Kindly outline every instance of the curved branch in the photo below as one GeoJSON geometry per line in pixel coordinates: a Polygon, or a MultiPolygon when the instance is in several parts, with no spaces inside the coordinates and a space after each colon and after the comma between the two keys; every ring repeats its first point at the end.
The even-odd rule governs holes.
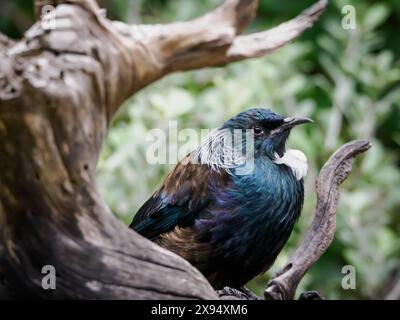
{"type": "Polygon", "coordinates": [[[125,44],[129,43],[129,55],[138,57],[142,62],[142,66],[136,66],[139,83],[137,90],[169,73],[206,67],[221,66],[236,61],[268,54],[283,46],[294,39],[313,24],[325,10],[328,4],[328,0],[321,0],[295,18],[276,27],[266,31],[243,36],[237,36],[254,16],[258,1],[242,0],[228,0],[220,7],[204,16],[188,22],[180,22],[163,25],[138,25],[128,26],[119,22],[113,22],[114,27],[125,37],[125,44]]]}
{"type": "Polygon", "coordinates": [[[368,140],[355,140],[344,145],[333,154],[321,170],[316,184],[317,200],[316,212],[311,226],[306,236],[296,251],[289,259],[285,266],[275,274],[269,282],[264,293],[265,298],[273,300],[294,299],[296,289],[300,281],[304,275],[326,250],[332,242],[336,226],[336,211],[339,195],[338,189],[340,185],[349,175],[354,157],[368,150],[371,146],[368,140]]]}
{"type": "Polygon", "coordinates": [[[0,295],[4,295],[10,284],[14,295],[18,297],[94,299],[171,299],[176,298],[211,299],[218,297],[200,272],[183,259],[145,239],[122,224],[109,210],[99,194],[95,181],[97,160],[107,129],[109,119],[108,108],[122,102],[125,91],[115,85],[125,75],[122,71],[126,68],[123,48],[102,17],[83,4],[92,2],[76,1],[75,5],[66,4],[57,6],[57,29],[44,31],[41,23],[37,23],[26,33],[24,38],[12,47],[0,61],[0,295]],[[57,290],[43,290],[41,269],[45,265],[53,265],[57,272],[57,290]]]}
{"type": "Polygon", "coordinates": [[[214,60],[224,55],[234,40],[236,35],[240,33],[247,24],[254,18],[258,4],[258,0],[226,0],[221,6],[203,16],[187,22],[175,22],[163,25],[129,25],[119,22],[113,22],[113,26],[124,39],[123,43],[127,48],[128,54],[137,61],[141,61],[140,65],[134,64],[136,80],[134,92],[157,80],[170,72],[186,70],[215,65],[214,60]]]}
{"type": "Polygon", "coordinates": [[[269,30],[253,34],[237,37],[234,41],[221,62],[223,64],[250,58],[262,56],[273,52],[298,37],[316,21],[324,11],[328,3],[328,0],[322,0],[307,9],[298,16],[291,20],[281,24],[269,30]]]}

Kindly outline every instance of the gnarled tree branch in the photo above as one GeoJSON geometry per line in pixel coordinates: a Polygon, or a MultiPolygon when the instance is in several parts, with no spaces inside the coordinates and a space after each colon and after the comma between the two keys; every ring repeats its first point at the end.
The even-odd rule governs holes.
{"type": "Polygon", "coordinates": [[[249,58],[259,57],[273,52],[293,40],[300,35],[316,21],[324,11],[328,3],[328,0],[323,0],[318,2],[293,19],[277,26],[269,30],[253,34],[236,37],[220,64],[224,64],[249,58]]]}
{"type": "Polygon", "coordinates": [[[128,26],[119,22],[114,22],[115,26],[126,39],[125,43],[131,43],[129,53],[146,62],[137,70],[137,74],[141,80],[137,88],[150,83],[171,72],[195,69],[206,67],[221,66],[233,62],[269,54],[291,41],[313,24],[324,11],[327,5],[327,0],[321,0],[297,17],[276,27],[266,31],[248,35],[238,36],[248,22],[254,17],[257,1],[228,0],[214,11],[194,20],[186,22],[177,22],[165,25],[138,25],[128,26]]]}

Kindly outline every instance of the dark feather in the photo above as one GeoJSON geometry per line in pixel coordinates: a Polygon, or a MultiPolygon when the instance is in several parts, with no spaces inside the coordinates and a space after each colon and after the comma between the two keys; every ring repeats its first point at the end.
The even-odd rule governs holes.
{"type": "Polygon", "coordinates": [[[176,226],[181,227],[191,226],[201,210],[210,202],[209,187],[210,178],[217,179],[220,184],[224,184],[229,175],[227,174],[220,175],[213,171],[207,165],[198,165],[190,163],[187,161],[181,161],[175,168],[165,179],[160,188],[148,199],[135,216],[130,226],[132,228],[149,239],[154,240],[162,234],[173,230],[176,226]]]}

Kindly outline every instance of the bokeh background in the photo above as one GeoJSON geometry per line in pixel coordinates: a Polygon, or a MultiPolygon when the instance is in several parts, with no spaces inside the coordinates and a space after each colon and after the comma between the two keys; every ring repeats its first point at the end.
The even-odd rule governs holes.
{"type": "MultiPolygon", "coordinates": [[[[147,88],[127,101],[114,120],[98,166],[98,181],[105,198],[115,215],[128,224],[139,207],[154,191],[171,168],[169,165],[150,165],[144,156],[149,143],[145,138],[147,131],[156,128],[168,130],[168,120],[179,120],[179,128],[215,128],[232,115],[252,106],[267,106],[284,115],[307,115],[315,120],[315,124],[297,128],[290,138],[289,145],[304,151],[308,156],[310,168],[306,181],[306,199],[303,214],[289,242],[271,270],[251,282],[248,287],[261,294],[271,273],[282,265],[301,239],[311,221],[315,205],[314,184],[319,170],[334,150],[347,141],[358,138],[371,139],[373,149],[356,161],[351,175],[341,188],[341,196],[337,219],[337,232],[331,247],[306,276],[302,282],[300,290],[318,290],[328,298],[345,299],[400,299],[400,34],[400,1],[331,0],[329,8],[317,24],[297,40],[270,56],[237,63],[223,68],[209,69],[172,75],[147,88]],[[355,6],[357,26],[355,30],[344,30],[341,25],[343,5],[355,6]],[[344,290],[341,285],[344,265],[354,265],[356,272],[356,290],[344,290]]],[[[136,23],[166,22],[193,18],[217,6],[221,0],[104,0],[98,2],[106,8],[110,18],[136,23]]],[[[260,0],[258,16],[245,32],[265,29],[291,18],[314,1],[260,0]]],[[[0,3],[0,30],[14,38],[20,37],[33,21],[32,1],[22,0],[2,1],[0,3]]]]}

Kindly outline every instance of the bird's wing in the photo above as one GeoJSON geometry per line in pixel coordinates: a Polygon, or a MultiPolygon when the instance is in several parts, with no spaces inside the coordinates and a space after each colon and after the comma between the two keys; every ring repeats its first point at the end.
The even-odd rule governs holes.
{"type": "Polygon", "coordinates": [[[217,172],[212,170],[206,165],[193,164],[188,161],[181,161],[166,178],[160,188],[155,192],[151,198],[146,201],[136,214],[130,226],[133,229],[148,238],[153,240],[163,233],[169,232],[177,226],[183,227],[191,225],[201,210],[207,205],[210,200],[210,193],[209,184],[211,179],[218,184],[226,183],[228,175],[223,172],[217,172]]]}

